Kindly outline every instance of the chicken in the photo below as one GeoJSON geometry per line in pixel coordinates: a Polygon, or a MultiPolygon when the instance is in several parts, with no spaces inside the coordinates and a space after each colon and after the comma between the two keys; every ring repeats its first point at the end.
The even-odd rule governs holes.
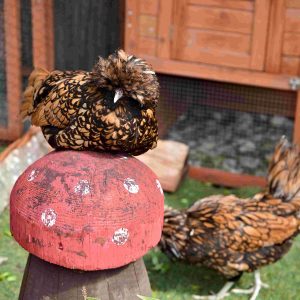
{"type": "MultiPolygon", "coordinates": [[[[251,300],[256,299],[260,289],[263,285],[260,280],[258,268],[273,263],[280,259],[291,247],[293,238],[299,233],[300,219],[300,152],[299,147],[295,145],[291,146],[286,139],[282,138],[276,148],[271,161],[267,180],[268,186],[265,192],[260,193],[249,199],[240,199],[233,195],[226,196],[218,195],[212,196],[199,200],[183,212],[166,206],[162,236],[159,246],[170,257],[192,263],[198,263],[216,270],[229,280],[223,288],[217,295],[209,296],[195,296],[196,299],[221,299],[226,296],[236,280],[240,278],[243,272],[255,272],[255,285],[247,292],[252,293],[251,300]]],[[[232,290],[238,293],[245,293],[245,290],[232,290]]]]}
{"type": "Polygon", "coordinates": [[[141,154],[152,148],[156,147],[158,135],[157,121],[155,115],[155,111],[159,96],[159,85],[155,73],[150,66],[143,60],[127,54],[122,50],[118,50],[106,59],[100,58],[91,72],[79,71],[55,71],[49,72],[43,69],[36,69],[30,74],[28,86],[24,93],[24,99],[21,110],[23,118],[29,117],[33,125],[40,126],[47,141],[53,148],[60,149],[119,151],[135,155],[141,154]]]}

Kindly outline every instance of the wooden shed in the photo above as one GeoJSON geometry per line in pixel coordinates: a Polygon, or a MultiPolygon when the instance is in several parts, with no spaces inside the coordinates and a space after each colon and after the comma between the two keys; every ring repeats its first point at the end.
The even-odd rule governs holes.
{"type": "MultiPolygon", "coordinates": [[[[161,104],[160,117],[165,123],[160,127],[162,135],[168,135],[169,128],[175,125],[179,117],[189,118],[189,114],[185,113],[188,109],[194,109],[199,105],[207,105],[242,113],[247,112],[255,117],[283,116],[290,119],[293,125],[290,133],[286,133],[296,142],[300,142],[300,11],[300,0],[151,0],[126,0],[125,45],[126,50],[137,54],[147,59],[161,75],[162,95],[167,105],[161,104]],[[166,82],[168,91],[163,90],[166,82]],[[181,90],[175,92],[171,89],[181,90]]],[[[216,182],[231,182],[229,174],[202,169],[191,172],[200,179],[209,179],[216,182]]],[[[266,121],[263,125],[276,135],[285,134],[285,130],[277,131],[266,121]]],[[[270,120],[275,124],[280,118],[270,120]]],[[[273,142],[267,152],[272,152],[273,142]]],[[[234,176],[232,181],[239,180],[234,176]]],[[[232,113],[232,117],[237,115],[232,113]]]]}

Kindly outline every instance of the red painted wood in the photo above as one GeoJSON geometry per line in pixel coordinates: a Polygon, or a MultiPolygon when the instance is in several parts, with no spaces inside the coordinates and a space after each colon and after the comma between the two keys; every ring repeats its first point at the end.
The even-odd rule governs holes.
{"type": "Polygon", "coordinates": [[[18,179],[12,191],[10,208],[11,216],[11,230],[14,237],[21,246],[31,253],[49,262],[69,268],[85,270],[94,270],[114,268],[127,264],[143,256],[149,249],[157,244],[160,238],[163,220],[163,213],[164,199],[162,190],[155,174],[145,165],[133,157],[84,151],[54,151],[32,164],[18,179]]]}

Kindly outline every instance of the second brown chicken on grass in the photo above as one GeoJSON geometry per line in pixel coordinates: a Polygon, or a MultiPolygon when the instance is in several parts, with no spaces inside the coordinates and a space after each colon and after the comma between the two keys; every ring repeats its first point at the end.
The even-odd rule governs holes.
{"type": "Polygon", "coordinates": [[[167,207],[165,209],[164,223],[162,237],[159,245],[161,249],[171,257],[191,263],[200,264],[216,270],[225,276],[229,280],[218,294],[210,296],[195,296],[194,299],[221,299],[227,296],[230,289],[244,272],[254,272],[255,281],[254,288],[247,290],[232,290],[237,293],[252,293],[251,300],[257,299],[260,288],[265,285],[261,282],[258,268],[273,263],[280,259],[291,247],[293,238],[299,233],[300,221],[300,151],[298,145],[291,146],[286,139],[282,138],[276,149],[270,164],[268,176],[268,188],[264,193],[260,193],[249,199],[240,199],[234,195],[226,196],[218,195],[205,198],[198,201],[185,211],[181,211],[167,207]]]}
{"type": "Polygon", "coordinates": [[[24,118],[29,117],[33,125],[41,127],[45,138],[53,148],[60,149],[117,151],[137,155],[141,154],[156,146],[158,135],[157,121],[155,115],[159,94],[159,86],[155,73],[149,64],[145,61],[132,55],[128,55],[122,50],[118,50],[106,59],[100,58],[91,72],[81,71],[49,71],[41,69],[34,70],[29,78],[29,83],[24,95],[21,113],[24,118]]]}

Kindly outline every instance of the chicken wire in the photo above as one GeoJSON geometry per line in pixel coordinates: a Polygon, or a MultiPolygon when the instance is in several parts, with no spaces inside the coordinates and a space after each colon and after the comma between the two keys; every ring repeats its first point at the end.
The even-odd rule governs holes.
{"type": "Polygon", "coordinates": [[[22,85],[24,90],[27,84],[27,80],[29,73],[32,69],[33,68],[32,49],[32,23],[31,4],[31,0],[22,0],[21,3],[21,59],[23,72],[22,73],[22,85]]]}
{"type": "Polygon", "coordinates": [[[283,135],[292,140],[294,123],[293,118],[296,102],[296,92],[284,91],[225,83],[159,74],[161,99],[158,111],[160,137],[179,141],[189,145],[190,149],[189,163],[193,165],[220,169],[237,173],[245,173],[262,176],[266,174],[269,159],[279,138],[283,135]]]}
{"type": "Polygon", "coordinates": [[[4,0],[0,0],[0,126],[7,126],[7,111],[6,90],[6,77],[5,66],[6,68],[5,59],[5,50],[4,29],[4,0]]]}

